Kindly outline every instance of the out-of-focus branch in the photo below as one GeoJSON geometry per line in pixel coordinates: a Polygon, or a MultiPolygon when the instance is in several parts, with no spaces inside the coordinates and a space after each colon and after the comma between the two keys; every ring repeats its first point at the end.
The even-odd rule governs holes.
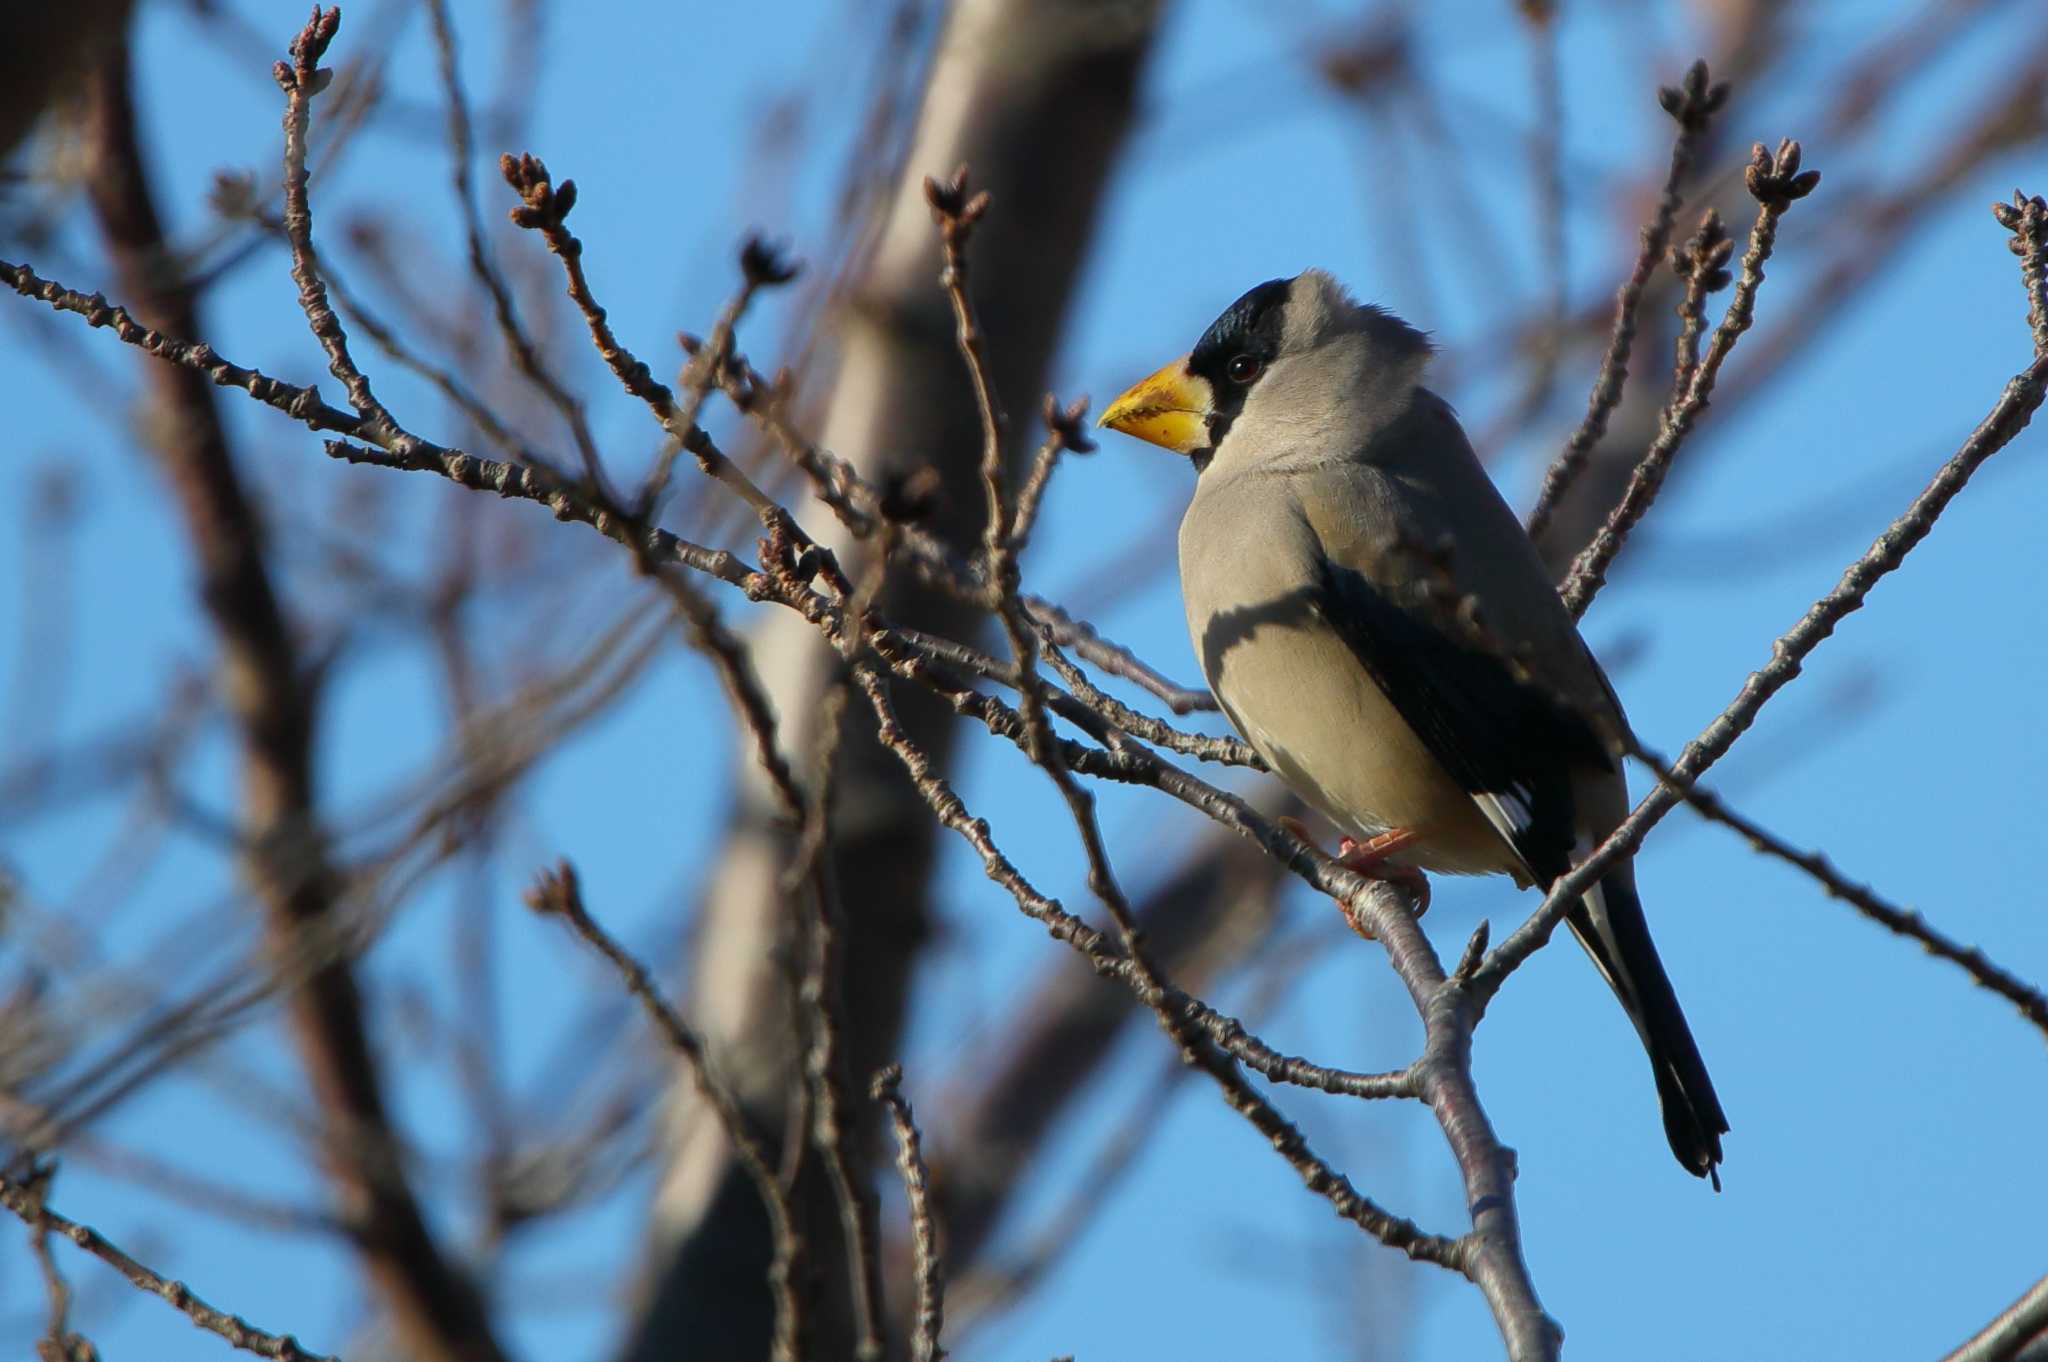
{"type": "MultiPolygon", "coordinates": [[[[151,365],[148,370],[162,411],[155,448],[184,517],[200,570],[202,602],[222,643],[224,695],[241,731],[245,870],[266,912],[266,933],[275,956],[292,960],[329,930],[339,884],[324,847],[314,801],[312,696],[265,560],[258,517],[243,489],[217,410],[198,367],[151,365]]],[[[312,967],[286,1000],[294,1034],[327,1123],[325,1157],[338,1200],[362,1261],[407,1345],[423,1358],[459,1362],[498,1362],[501,1355],[481,1299],[436,1243],[403,1170],[348,957],[329,955],[312,967]]],[[[171,270],[138,139],[124,47],[98,69],[93,80],[93,202],[125,291],[151,330],[191,336],[200,332],[191,291],[171,270]]],[[[324,21],[318,13],[295,45],[290,108],[287,140],[295,146],[299,225],[304,228],[304,101],[311,98],[324,21]]],[[[359,395],[366,420],[377,410],[364,382],[359,395]]],[[[210,359],[203,346],[186,349],[190,360],[210,359]]],[[[338,367],[346,352],[330,345],[338,367]]]]}
{"type": "Polygon", "coordinates": [[[157,1296],[189,1318],[197,1326],[221,1337],[234,1347],[279,1362],[340,1362],[337,1358],[305,1350],[291,1335],[270,1333],[253,1326],[240,1317],[219,1310],[198,1297],[184,1283],[166,1278],[133,1258],[90,1227],[71,1220],[45,1207],[37,1193],[6,1175],[0,1173],[0,1204],[33,1228],[56,1234],[112,1267],[141,1291],[157,1296]]]}

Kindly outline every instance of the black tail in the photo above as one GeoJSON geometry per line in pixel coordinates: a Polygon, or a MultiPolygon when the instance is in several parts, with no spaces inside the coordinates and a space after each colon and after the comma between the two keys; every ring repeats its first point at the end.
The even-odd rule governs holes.
{"type": "Polygon", "coordinates": [[[1641,1037],[1654,1071],[1667,1139],[1680,1164],[1696,1176],[1710,1178],[1719,1191],[1718,1165],[1723,1159],[1720,1137],[1730,1128],[1688,1025],[1652,941],[1631,874],[1625,869],[1608,875],[1569,916],[1570,926],[1616,993],[1641,1037]]]}

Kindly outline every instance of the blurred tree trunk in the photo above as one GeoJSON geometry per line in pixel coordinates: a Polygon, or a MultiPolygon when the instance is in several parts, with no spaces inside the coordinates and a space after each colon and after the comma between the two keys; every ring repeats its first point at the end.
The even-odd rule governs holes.
{"type": "MultiPolygon", "coordinates": [[[[285,1015],[321,1119],[322,1151],[335,1211],[407,1357],[420,1362],[503,1362],[487,1305],[460,1263],[442,1248],[411,1180],[387,1099],[371,1026],[349,949],[340,949],[343,877],[330,858],[316,800],[316,693],[273,576],[260,510],[249,494],[207,376],[138,355],[149,396],[141,431],[180,512],[197,567],[197,593],[221,647],[219,693],[239,732],[243,875],[264,916],[265,936],[282,982],[285,1015]]],[[[180,274],[166,240],[141,139],[127,42],[116,39],[83,78],[89,195],[122,296],[140,324],[183,338],[206,335],[193,285],[180,274]]]]}
{"type": "MultiPolygon", "coordinates": [[[[829,372],[815,426],[821,443],[880,481],[932,465],[944,488],[933,528],[965,547],[980,535],[979,424],[937,279],[941,257],[921,182],[966,162],[995,205],[973,241],[973,286],[991,346],[993,381],[1017,419],[1011,460],[1039,434],[1021,417],[1034,409],[1096,221],[1103,190],[1134,119],[1139,74],[1157,28],[1157,0],[960,0],[940,34],[907,157],[862,261],[823,319],[818,373],[829,372]]],[[[792,1023],[796,912],[780,881],[793,847],[757,770],[742,768],[729,844],[704,901],[688,1003],[761,1130],[789,1134],[793,1094],[803,1080],[792,1023]]],[[[764,1213],[717,1130],[676,1085],[664,1171],[654,1208],[647,1299],[625,1350],[631,1362],[690,1356],[696,1362],[753,1362],[767,1354],[772,1309],[764,1281],[771,1249],[764,1213]]],[[[845,944],[845,1042],[857,1093],[872,1070],[895,1055],[918,950],[926,936],[937,827],[892,757],[854,723],[841,758],[832,855],[848,925],[845,944]]],[[[816,721],[835,663],[809,625],[772,615],[753,636],[757,666],[779,711],[784,749],[803,767],[820,747],[816,721]]],[[[850,1357],[841,1235],[827,1185],[809,1164],[798,1191],[811,1267],[824,1299],[815,1331],[818,1357],[850,1357]]],[[[921,628],[958,636],[973,628],[973,611],[899,583],[885,601],[892,616],[921,628]]],[[[901,713],[915,740],[943,761],[958,722],[928,695],[904,693],[901,713]]],[[[814,503],[804,519],[858,573],[861,553],[814,503]]],[[[869,1166],[865,1118],[856,1155],[869,1166]]]]}
{"type": "Polygon", "coordinates": [[[0,6],[0,158],[15,149],[53,101],[77,93],[88,70],[125,31],[133,0],[71,0],[63,5],[23,4],[0,6]]]}

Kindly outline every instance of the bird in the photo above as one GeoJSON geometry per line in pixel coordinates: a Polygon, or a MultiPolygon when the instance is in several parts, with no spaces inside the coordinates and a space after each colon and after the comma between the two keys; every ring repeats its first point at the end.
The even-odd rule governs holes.
{"type": "MultiPolygon", "coordinates": [[[[1358,303],[1328,272],[1314,269],[1252,287],[1219,315],[1191,351],[1129,388],[1104,409],[1097,424],[1186,456],[1197,474],[1177,543],[1188,631],[1205,678],[1226,716],[1280,778],[1345,833],[1345,864],[1383,878],[1499,874],[1546,890],[1622,822],[1630,808],[1622,760],[1627,724],[1620,702],[1557,592],[1530,538],[1478,460],[1450,404],[1422,384],[1434,347],[1424,333],[1378,305],[1358,303]]],[[[1630,858],[1616,860],[1565,918],[1634,1025],[1653,1069],[1666,1137],[1681,1166],[1719,1187],[1727,1119],[1649,931],[1630,858]]]]}

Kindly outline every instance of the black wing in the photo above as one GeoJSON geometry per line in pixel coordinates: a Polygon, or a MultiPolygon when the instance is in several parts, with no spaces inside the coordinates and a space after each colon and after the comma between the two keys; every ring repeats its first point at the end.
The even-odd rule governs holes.
{"type": "Polygon", "coordinates": [[[1586,720],[1539,687],[1519,679],[1506,660],[1474,643],[1463,642],[1390,600],[1362,574],[1325,559],[1318,608],[1399,713],[1453,778],[1475,797],[1542,884],[1567,871],[1575,839],[1570,773],[1574,767],[1613,768],[1612,759],[1586,720]]]}

